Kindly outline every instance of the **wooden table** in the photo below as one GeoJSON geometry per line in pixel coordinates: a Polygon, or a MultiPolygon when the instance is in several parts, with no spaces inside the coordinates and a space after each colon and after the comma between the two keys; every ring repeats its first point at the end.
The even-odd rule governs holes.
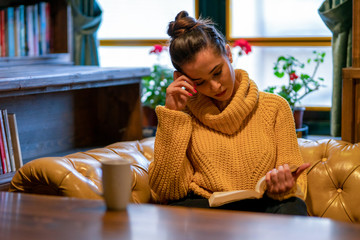
{"type": "Polygon", "coordinates": [[[339,222],[328,219],[310,217],[288,216],[283,216],[268,214],[260,214],[219,210],[190,209],[181,207],[172,207],[146,204],[140,205],[129,205],[126,211],[115,212],[107,211],[102,200],[86,200],[71,198],[34,195],[16,193],[0,192],[0,239],[4,240],[11,239],[74,239],[78,240],[85,239],[137,239],[141,240],[156,239],[217,239],[221,240],[232,239],[243,239],[260,240],[272,239],[311,240],[359,239],[360,233],[360,225],[339,222]]]}

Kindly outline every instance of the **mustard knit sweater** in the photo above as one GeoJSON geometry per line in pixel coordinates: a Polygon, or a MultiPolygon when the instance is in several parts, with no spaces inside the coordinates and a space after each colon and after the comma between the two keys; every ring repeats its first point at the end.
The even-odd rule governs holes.
{"type": "MultiPolygon", "coordinates": [[[[168,109],[162,106],[156,108],[159,123],[155,140],[154,161],[150,164],[149,173],[149,182],[152,190],[162,202],[184,198],[190,190],[208,199],[213,192],[247,189],[255,189],[256,182],[269,171],[278,166],[286,163],[290,165],[299,165],[303,163],[296,137],[294,122],[291,110],[286,100],[274,94],[259,92],[256,85],[244,70],[235,70],[236,80],[240,82],[240,86],[231,101],[221,112],[211,99],[199,93],[188,101],[187,111],[177,111],[168,109]]],[[[306,176],[304,172],[297,180],[297,184],[292,190],[285,194],[273,195],[268,194],[271,198],[280,200],[295,196],[305,197],[306,189],[306,176]]]]}

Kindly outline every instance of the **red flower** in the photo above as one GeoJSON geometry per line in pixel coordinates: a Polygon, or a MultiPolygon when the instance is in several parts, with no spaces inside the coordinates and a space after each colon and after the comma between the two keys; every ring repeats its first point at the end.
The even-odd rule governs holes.
{"type": "Polygon", "coordinates": [[[291,76],[289,76],[291,81],[293,81],[297,79],[299,77],[294,73],[296,72],[294,72],[289,75],[291,76]]]}
{"type": "Polygon", "coordinates": [[[162,52],[162,51],[166,49],[166,47],[164,47],[161,45],[157,45],[159,44],[155,45],[154,45],[153,49],[150,51],[150,55],[152,53],[158,54],[162,52]]]}
{"type": "Polygon", "coordinates": [[[252,51],[251,46],[245,39],[238,39],[240,40],[236,40],[233,46],[233,47],[237,47],[237,46],[241,48],[241,52],[240,50],[239,55],[243,54],[242,53],[242,52],[246,52],[244,53],[247,54],[251,52],[252,51]]]}

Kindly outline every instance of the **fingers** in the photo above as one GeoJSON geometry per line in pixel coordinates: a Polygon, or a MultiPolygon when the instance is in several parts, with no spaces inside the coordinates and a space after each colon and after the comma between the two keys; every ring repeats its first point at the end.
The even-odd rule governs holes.
{"type": "Polygon", "coordinates": [[[267,173],[266,176],[267,189],[269,193],[277,194],[284,193],[290,190],[295,185],[295,181],[294,178],[291,173],[289,166],[286,164],[283,166],[279,166],[278,169],[274,169],[267,173]]]}
{"type": "Polygon", "coordinates": [[[184,94],[186,94],[186,92],[191,93],[186,95],[188,95],[192,96],[197,93],[196,87],[194,83],[187,77],[181,73],[177,71],[175,71],[174,74],[174,78],[175,86],[180,88],[186,91],[187,92],[182,91],[180,91],[184,94]]]}
{"type": "Polygon", "coordinates": [[[195,90],[195,85],[189,78],[177,71],[175,71],[174,74],[174,82],[171,83],[166,90],[166,94],[165,107],[169,109],[176,110],[183,110],[185,107],[189,98],[198,92],[195,90]]]}
{"type": "Polygon", "coordinates": [[[308,168],[312,165],[309,163],[305,163],[300,166],[299,167],[296,172],[292,174],[295,180],[308,168]]]}

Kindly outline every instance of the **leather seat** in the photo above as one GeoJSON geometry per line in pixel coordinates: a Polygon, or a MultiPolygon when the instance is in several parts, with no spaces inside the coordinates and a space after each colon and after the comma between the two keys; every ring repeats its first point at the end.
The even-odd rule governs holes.
{"type": "Polygon", "coordinates": [[[309,215],[332,218],[337,220],[355,222],[360,222],[360,192],[358,192],[360,188],[360,144],[351,144],[343,141],[335,140],[327,140],[315,141],[299,139],[300,148],[304,161],[312,164],[308,171],[308,191],[306,201],[308,208],[309,215]]]}
{"type": "MultiPolygon", "coordinates": [[[[11,182],[10,191],[29,193],[45,194],[92,199],[102,198],[93,192],[89,183],[101,191],[101,160],[127,158],[132,160],[133,181],[131,202],[136,203],[156,203],[157,199],[151,192],[148,183],[148,167],[153,158],[154,138],[147,138],[139,141],[118,142],[103,148],[94,149],[89,151],[71,154],[64,157],[51,157],[36,159],[26,164],[16,173],[11,182]]],[[[358,191],[360,184],[360,145],[337,140],[325,140],[317,141],[302,139],[298,139],[304,161],[312,164],[308,171],[308,191],[306,200],[308,207],[309,216],[325,217],[343,221],[360,222],[360,195],[358,191]]]]}

